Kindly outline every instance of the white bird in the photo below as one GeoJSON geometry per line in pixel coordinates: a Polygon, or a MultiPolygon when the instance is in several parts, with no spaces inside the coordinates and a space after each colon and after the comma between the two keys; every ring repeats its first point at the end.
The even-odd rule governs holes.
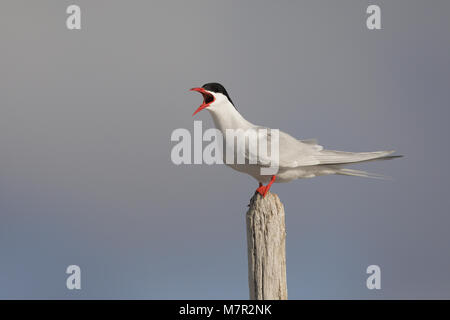
{"type": "MultiPolygon", "coordinates": [[[[353,176],[377,178],[383,178],[383,176],[362,171],[344,168],[345,165],[362,162],[377,160],[393,159],[402,156],[389,156],[396,151],[356,152],[349,152],[330,150],[325,150],[322,146],[318,145],[316,140],[299,140],[279,130],[279,168],[277,173],[273,175],[261,175],[261,168],[267,167],[267,163],[259,159],[256,163],[252,165],[249,161],[243,164],[227,164],[235,170],[249,174],[259,182],[259,186],[256,191],[264,197],[274,182],[287,182],[298,179],[334,174],[353,176]],[[262,183],[268,183],[265,187],[262,183]]],[[[248,121],[238,112],[224,87],[218,83],[208,83],[200,87],[190,89],[202,94],[204,100],[200,107],[195,111],[193,115],[204,109],[210,112],[216,127],[223,134],[225,146],[235,144],[235,139],[226,139],[226,130],[231,129],[236,131],[238,135],[250,130],[258,131],[265,127],[255,125],[248,121]]],[[[246,144],[245,159],[249,160],[250,153],[246,144]]],[[[272,129],[267,129],[267,136],[269,136],[272,129]]]]}

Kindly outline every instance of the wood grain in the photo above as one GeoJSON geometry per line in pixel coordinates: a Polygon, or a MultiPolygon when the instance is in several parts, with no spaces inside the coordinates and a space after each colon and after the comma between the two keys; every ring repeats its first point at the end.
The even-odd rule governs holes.
{"type": "Polygon", "coordinates": [[[269,192],[264,199],[258,192],[251,198],[248,210],[246,216],[248,253],[248,276],[250,296],[250,300],[287,300],[286,265],[285,242],[286,236],[284,207],[277,195],[269,192]]]}

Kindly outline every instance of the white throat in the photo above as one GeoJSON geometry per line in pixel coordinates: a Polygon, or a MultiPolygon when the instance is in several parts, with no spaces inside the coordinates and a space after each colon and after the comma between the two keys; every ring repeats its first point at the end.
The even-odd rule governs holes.
{"type": "Polygon", "coordinates": [[[216,101],[207,108],[206,109],[210,112],[217,130],[218,128],[224,134],[226,129],[243,129],[245,130],[249,128],[254,127],[254,125],[245,119],[236,109],[233,105],[226,97],[219,93],[219,94],[215,93],[216,101]],[[220,95],[226,98],[224,99],[221,97],[216,97],[220,95]]]}

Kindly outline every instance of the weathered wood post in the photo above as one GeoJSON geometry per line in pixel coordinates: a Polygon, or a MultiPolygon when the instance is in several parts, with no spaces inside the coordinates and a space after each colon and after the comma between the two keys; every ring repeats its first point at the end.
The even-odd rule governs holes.
{"type": "Polygon", "coordinates": [[[249,208],[246,215],[248,255],[248,276],[250,296],[250,300],[283,300],[287,299],[286,267],[285,240],[286,236],[284,207],[277,195],[269,192],[264,199],[258,192],[250,200],[249,208]]]}

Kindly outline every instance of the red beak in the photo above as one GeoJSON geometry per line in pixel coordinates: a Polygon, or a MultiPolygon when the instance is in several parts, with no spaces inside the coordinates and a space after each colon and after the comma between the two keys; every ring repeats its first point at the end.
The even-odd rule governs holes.
{"type": "Polygon", "coordinates": [[[215,101],[215,97],[213,95],[203,88],[193,88],[189,90],[192,91],[196,91],[202,94],[204,100],[203,101],[203,102],[197,109],[193,114],[193,116],[199,112],[207,107],[215,101]]]}

